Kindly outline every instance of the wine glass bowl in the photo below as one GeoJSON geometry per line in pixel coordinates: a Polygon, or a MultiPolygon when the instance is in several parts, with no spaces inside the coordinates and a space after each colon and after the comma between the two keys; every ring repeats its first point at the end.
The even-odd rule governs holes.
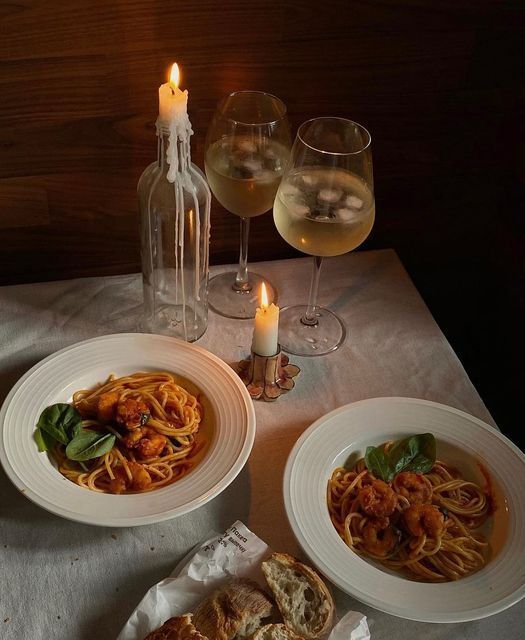
{"type": "Polygon", "coordinates": [[[341,320],[332,311],[317,306],[316,302],[320,268],[323,257],[341,255],[358,247],[369,235],[375,220],[375,208],[370,133],[360,125],[344,118],[317,118],[303,123],[299,129],[292,149],[290,161],[279,187],[274,204],[274,221],[280,234],[291,246],[314,257],[314,271],[308,305],[298,305],[283,309],[281,315],[280,342],[284,350],[297,355],[314,356],[328,353],[339,347],[346,337],[346,330],[341,320]]]}
{"type": "MultiPolygon", "coordinates": [[[[250,318],[254,316],[257,303],[256,293],[263,278],[247,271],[247,250],[250,218],[261,215],[271,209],[288,158],[291,141],[285,106],[278,98],[267,93],[255,91],[241,91],[230,94],[220,104],[209,128],[206,141],[205,164],[207,178],[214,196],[229,211],[241,218],[241,247],[238,272],[218,275],[210,281],[209,302],[213,309],[222,315],[235,318],[250,318]]],[[[269,290],[270,301],[276,298],[275,290],[266,280],[269,290]]]]}

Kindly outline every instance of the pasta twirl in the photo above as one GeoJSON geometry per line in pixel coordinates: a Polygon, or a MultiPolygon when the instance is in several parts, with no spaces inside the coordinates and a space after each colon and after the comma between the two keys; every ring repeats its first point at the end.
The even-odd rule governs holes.
{"type": "MultiPolygon", "coordinates": [[[[395,570],[401,570],[420,581],[439,582],[455,580],[479,570],[487,561],[488,543],[475,530],[485,522],[492,510],[489,498],[481,487],[465,479],[445,462],[436,460],[428,473],[399,472],[389,483],[375,477],[367,468],[364,459],[360,459],[351,470],[336,468],[328,482],[327,503],[332,522],[343,541],[356,553],[368,556],[395,570]]],[[[392,445],[390,441],[382,447],[386,453],[392,445]]]]}
{"type": "Polygon", "coordinates": [[[82,417],[82,428],[86,430],[107,431],[115,436],[115,445],[102,456],[83,462],[68,459],[65,445],[57,443],[51,451],[61,473],[75,483],[93,491],[111,493],[132,493],[150,491],[169,484],[183,477],[195,463],[195,456],[204,444],[204,439],[198,435],[203,415],[203,410],[198,398],[177,383],[171,374],[158,372],[140,372],[118,378],[111,376],[106,381],[92,389],[79,390],[73,394],[72,404],[82,417]]]}

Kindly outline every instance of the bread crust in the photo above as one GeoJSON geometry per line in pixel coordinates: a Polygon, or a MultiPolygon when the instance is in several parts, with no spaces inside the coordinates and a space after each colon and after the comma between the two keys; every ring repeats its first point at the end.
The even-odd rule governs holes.
{"type": "Polygon", "coordinates": [[[332,626],[335,613],[335,605],[330,592],[321,577],[310,567],[288,554],[282,553],[273,553],[270,558],[262,563],[262,570],[269,586],[274,596],[282,616],[287,626],[297,633],[310,640],[314,640],[329,632],[332,626]],[[304,580],[313,592],[317,602],[321,605],[316,608],[311,619],[300,623],[297,620],[297,611],[290,610],[285,599],[280,592],[275,580],[272,576],[274,569],[283,574],[287,569],[294,575],[290,577],[296,581],[304,580]]]}
{"type": "Polygon", "coordinates": [[[278,623],[274,624],[269,624],[262,627],[256,631],[251,640],[303,640],[305,639],[294,632],[294,631],[282,623],[278,623]]]}
{"type": "Polygon", "coordinates": [[[261,619],[269,617],[273,610],[273,603],[267,594],[254,581],[244,578],[236,578],[215,591],[195,609],[193,620],[195,627],[210,640],[232,640],[235,636],[244,637],[252,634],[260,625],[261,619]]]}
{"type": "Polygon", "coordinates": [[[209,640],[199,632],[192,623],[192,614],[183,614],[185,615],[170,618],[158,629],[150,633],[144,640],[209,640]]]}

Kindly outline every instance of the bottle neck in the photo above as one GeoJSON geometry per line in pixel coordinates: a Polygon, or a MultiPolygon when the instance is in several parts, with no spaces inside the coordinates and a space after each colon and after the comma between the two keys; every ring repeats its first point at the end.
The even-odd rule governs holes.
{"type": "Polygon", "coordinates": [[[170,143],[170,131],[168,126],[164,123],[157,122],[157,128],[158,144],[157,159],[158,167],[164,172],[168,173],[168,180],[173,181],[176,175],[181,173],[185,174],[189,171],[191,163],[191,154],[189,142],[189,138],[185,141],[177,137],[175,149],[170,143]],[[172,159],[168,162],[168,157],[172,159]]]}

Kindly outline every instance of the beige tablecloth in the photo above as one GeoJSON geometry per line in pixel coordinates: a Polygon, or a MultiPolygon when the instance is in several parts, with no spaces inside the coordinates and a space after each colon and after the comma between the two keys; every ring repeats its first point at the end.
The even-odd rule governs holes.
{"type": "MultiPolygon", "coordinates": [[[[216,499],[188,515],[161,524],[129,529],[106,529],[72,523],[45,512],[20,496],[0,470],[0,549],[1,555],[0,638],[7,640],[89,640],[113,640],[147,588],[169,574],[181,557],[213,530],[220,531],[239,519],[274,549],[301,554],[284,514],[281,487],[283,470],[289,452],[299,435],[320,415],[349,402],[374,396],[410,396],[438,401],[466,411],[492,424],[491,416],[393,251],[357,253],[326,261],[322,273],[320,301],[337,311],[346,321],[349,331],[346,344],[335,353],[319,358],[292,358],[303,369],[295,391],[274,404],[256,403],[257,436],[249,462],[234,483],[216,499]]],[[[67,345],[98,335],[135,329],[142,297],[140,276],[125,275],[0,288],[0,395],[2,399],[20,376],[38,360],[67,345]]],[[[334,589],[340,614],[354,608],[368,615],[373,640],[404,640],[411,638],[467,640],[517,640],[524,637],[525,603],[483,621],[449,625],[432,625],[406,621],[378,612],[334,589]]],[[[210,312],[208,331],[198,343],[231,364],[246,355],[251,340],[252,322],[228,320],[210,312]]],[[[305,302],[311,266],[307,258],[251,265],[279,287],[281,305],[305,302]]]]}

